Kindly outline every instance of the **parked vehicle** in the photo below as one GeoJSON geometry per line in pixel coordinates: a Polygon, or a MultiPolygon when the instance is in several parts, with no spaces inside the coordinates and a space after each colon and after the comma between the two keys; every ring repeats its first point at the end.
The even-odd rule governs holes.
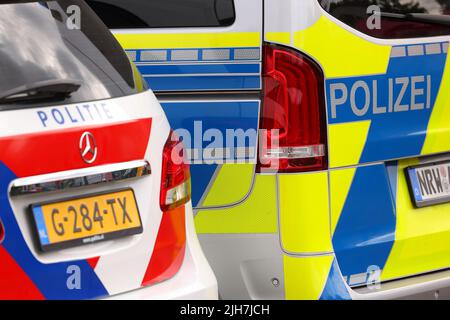
{"type": "Polygon", "coordinates": [[[189,167],[183,159],[182,142],[170,135],[171,129],[161,106],[114,37],[83,0],[54,0],[48,1],[7,1],[0,4],[0,299],[217,299],[217,281],[200,248],[193,224],[189,167]]]}
{"type": "Polygon", "coordinates": [[[113,32],[157,95],[173,128],[182,133],[189,132],[193,143],[186,143],[192,164],[193,202],[196,228],[207,256],[219,280],[219,290],[223,298],[353,299],[418,297],[431,298],[449,298],[450,236],[449,172],[450,154],[450,70],[447,62],[449,37],[449,1],[425,0],[410,1],[300,0],[168,0],[161,1],[125,0],[90,0],[90,4],[113,32]]]}

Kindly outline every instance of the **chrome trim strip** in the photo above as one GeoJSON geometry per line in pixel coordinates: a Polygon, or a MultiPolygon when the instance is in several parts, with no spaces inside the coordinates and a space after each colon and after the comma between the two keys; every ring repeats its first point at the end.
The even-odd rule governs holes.
{"type": "Polygon", "coordinates": [[[11,197],[31,194],[35,194],[69,189],[118,181],[150,175],[151,171],[150,164],[143,159],[138,161],[134,161],[100,166],[55,173],[23,178],[15,180],[11,185],[10,194],[11,197]]]}

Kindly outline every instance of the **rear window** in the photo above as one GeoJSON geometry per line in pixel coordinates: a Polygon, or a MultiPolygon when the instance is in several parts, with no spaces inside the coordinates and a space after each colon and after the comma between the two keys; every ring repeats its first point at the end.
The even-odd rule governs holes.
{"type": "MultiPolygon", "coordinates": [[[[133,68],[127,56],[114,37],[102,22],[88,6],[83,1],[75,0],[56,0],[54,1],[0,2],[0,98],[10,92],[15,92],[21,88],[31,88],[37,84],[44,83],[77,83],[79,88],[63,99],[65,103],[74,103],[112,98],[137,93],[133,68]]],[[[0,110],[5,109],[25,107],[23,102],[17,102],[1,101],[0,110]]],[[[35,102],[41,104],[61,104],[62,100],[45,103],[40,100],[35,102]]],[[[33,105],[33,101],[27,101],[28,105],[33,105]]]]}
{"type": "Polygon", "coordinates": [[[333,16],[351,27],[357,30],[373,37],[389,39],[409,38],[428,37],[446,35],[450,35],[450,0],[319,0],[322,7],[333,16]]]}
{"type": "Polygon", "coordinates": [[[228,26],[234,23],[235,17],[235,13],[233,0],[89,0],[87,2],[94,10],[109,28],[114,29],[141,28],[163,28],[186,27],[213,27],[228,26]]]}

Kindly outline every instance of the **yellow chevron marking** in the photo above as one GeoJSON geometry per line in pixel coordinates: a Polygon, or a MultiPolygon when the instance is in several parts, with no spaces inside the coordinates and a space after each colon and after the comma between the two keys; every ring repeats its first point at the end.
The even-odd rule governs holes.
{"type": "Polygon", "coordinates": [[[341,27],[323,15],[315,24],[308,28],[294,33],[294,43],[295,47],[309,54],[320,63],[324,70],[326,77],[331,78],[337,77],[358,76],[386,73],[390,57],[391,46],[376,44],[366,40],[341,27]]]}
{"type": "Polygon", "coordinates": [[[285,292],[286,299],[293,300],[318,300],[323,292],[334,257],[332,255],[328,256],[306,257],[295,257],[284,255],[285,292]]]}
{"type": "Polygon", "coordinates": [[[220,170],[213,184],[211,189],[205,199],[203,206],[218,206],[225,205],[242,200],[250,190],[254,171],[254,165],[250,164],[224,164],[220,170]],[[239,184],[235,182],[239,180],[239,184]],[[231,189],[230,186],[234,186],[231,189]]]}
{"type": "Polygon", "coordinates": [[[430,119],[427,131],[427,134],[424,145],[422,150],[422,154],[428,154],[442,152],[448,152],[450,149],[450,94],[450,61],[447,57],[447,60],[440,89],[430,119]]]}
{"type": "Polygon", "coordinates": [[[330,163],[330,167],[333,168],[358,164],[363,150],[364,149],[367,137],[370,127],[371,121],[361,121],[359,122],[353,122],[329,125],[329,141],[330,163]]]}
{"type": "Polygon", "coordinates": [[[334,170],[330,172],[330,187],[331,209],[331,234],[333,235],[340,217],[352,183],[356,170],[356,168],[348,168],[350,169],[334,170]]]}
{"type": "Polygon", "coordinates": [[[279,175],[279,182],[280,208],[280,221],[281,237],[283,248],[289,252],[296,253],[303,253],[326,252],[332,251],[330,231],[328,194],[328,176],[326,172],[313,173],[292,175],[279,175]]]}
{"type": "Polygon", "coordinates": [[[196,228],[198,233],[207,234],[240,233],[274,233],[278,232],[277,213],[276,189],[275,176],[265,176],[257,175],[252,193],[248,199],[240,205],[219,210],[200,210],[195,219],[196,228]]]}

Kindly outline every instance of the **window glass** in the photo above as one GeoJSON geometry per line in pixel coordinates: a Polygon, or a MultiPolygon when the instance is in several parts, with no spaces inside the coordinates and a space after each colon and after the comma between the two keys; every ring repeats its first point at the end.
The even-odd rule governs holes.
{"type": "Polygon", "coordinates": [[[450,35],[450,0],[319,0],[322,7],[333,16],[357,30],[374,37],[391,39],[396,38],[411,38],[450,35]]]}
{"type": "Polygon", "coordinates": [[[235,14],[233,0],[88,0],[87,2],[101,18],[109,28],[113,29],[134,28],[160,28],[183,27],[210,27],[229,26],[235,21],[235,14]]]}
{"type": "MultiPolygon", "coordinates": [[[[5,94],[19,90],[31,88],[40,84],[65,82],[77,84],[79,87],[63,99],[65,103],[75,103],[117,97],[136,93],[134,75],[132,66],[127,56],[114,37],[92,10],[82,0],[57,0],[53,1],[29,1],[21,3],[0,2],[0,97],[4,98],[5,94]]],[[[15,107],[21,107],[24,99],[20,99],[14,103],[2,100],[0,110],[15,107]],[[6,107],[9,103],[15,105],[6,107]]],[[[61,99],[54,103],[61,104],[61,99]]],[[[27,101],[29,105],[34,101],[27,101]]]]}

